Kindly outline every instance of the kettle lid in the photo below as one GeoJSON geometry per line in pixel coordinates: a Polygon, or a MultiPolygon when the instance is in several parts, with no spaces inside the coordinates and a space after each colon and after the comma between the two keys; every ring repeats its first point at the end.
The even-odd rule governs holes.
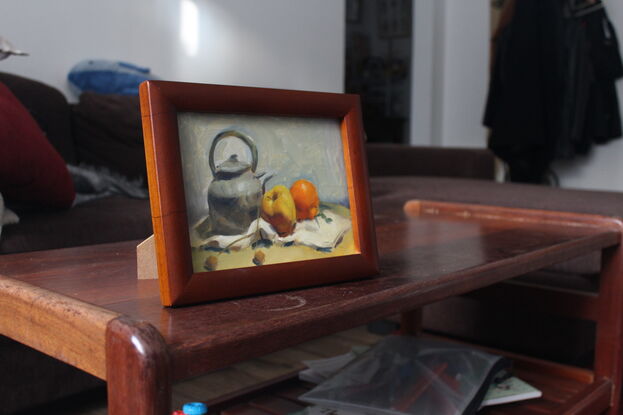
{"type": "Polygon", "coordinates": [[[243,173],[251,168],[250,164],[243,161],[238,161],[238,154],[232,154],[229,158],[218,166],[216,173],[218,175],[222,174],[230,177],[239,175],[243,173]]]}

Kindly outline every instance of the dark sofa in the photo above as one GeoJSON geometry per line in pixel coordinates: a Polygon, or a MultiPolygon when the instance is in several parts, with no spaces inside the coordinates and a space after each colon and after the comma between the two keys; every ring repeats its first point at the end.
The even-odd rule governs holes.
{"type": "MultiPolygon", "coordinates": [[[[140,178],[145,182],[145,167],[138,101],[137,97],[101,96],[85,93],[77,104],[69,104],[61,92],[45,84],[15,75],[0,72],[0,82],[6,85],[28,110],[44,132],[47,138],[67,163],[75,165],[83,164],[107,169],[132,178],[140,178]]],[[[14,253],[147,238],[152,232],[148,200],[117,195],[90,201],[68,209],[57,209],[20,204],[14,205],[11,200],[4,200],[20,216],[20,223],[3,227],[0,242],[0,254],[14,253]]],[[[102,385],[99,380],[9,339],[0,336],[0,369],[5,373],[13,373],[13,377],[3,376],[0,385],[0,399],[3,403],[0,413],[9,413],[102,385]]]]}
{"type": "MultiPolygon", "coordinates": [[[[29,111],[46,135],[48,139],[67,163],[75,165],[86,165],[109,170],[146,183],[142,135],[137,97],[107,96],[89,93],[83,95],[77,104],[69,104],[61,92],[45,84],[11,74],[0,73],[0,82],[5,84],[29,111]]],[[[152,232],[148,201],[116,196],[91,201],[66,210],[53,210],[28,206],[13,206],[20,217],[20,224],[4,227],[0,243],[0,254],[12,253],[145,238],[152,232]]],[[[6,203],[11,207],[11,199],[6,203]]]]}
{"type": "MultiPolygon", "coordinates": [[[[0,82],[5,84],[26,107],[45,133],[48,139],[67,163],[105,168],[132,179],[140,178],[146,184],[146,172],[138,97],[84,93],[76,104],[69,104],[63,94],[51,86],[12,74],[0,73],[0,82]]],[[[0,242],[0,254],[32,251],[146,238],[152,232],[148,201],[119,196],[96,200],[64,210],[34,209],[30,207],[18,210],[20,225],[5,227],[0,242]]],[[[492,179],[494,167],[492,154],[485,150],[410,148],[408,152],[400,146],[376,144],[368,147],[370,176],[405,175],[442,176],[492,179]]]]}
{"type": "MultiPolygon", "coordinates": [[[[367,151],[373,204],[401,204],[412,198],[599,214],[623,217],[623,193],[601,192],[554,189],[545,187],[494,182],[494,158],[487,150],[420,148],[394,145],[368,144],[367,151]]],[[[29,110],[45,132],[50,141],[68,163],[103,166],[130,177],[143,177],[145,169],[137,98],[83,94],[78,104],[69,104],[60,92],[41,83],[7,74],[0,74],[0,82],[5,83],[29,110]]],[[[591,364],[584,360],[592,346],[593,326],[589,323],[552,319],[524,310],[506,310],[492,309],[469,297],[452,299],[425,308],[425,325],[428,329],[519,351],[581,364],[591,364]]],[[[0,244],[0,254],[146,238],[152,232],[148,201],[118,195],[96,200],[66,210],[32,209],[18,210],[22,223],[4,228],[0,244]]],[[[0,341],[0,370],[22,374],[10,379],[4,375],[0,389],[3,406],[0,413],[7,413],[99,385],[100,381],[3,337],[0,341]]],[[[598,271],[599,257],[591,256],[547,272],[523,277],[533,282],[589,291],[596,289],[591,277],[598,271]]]]}

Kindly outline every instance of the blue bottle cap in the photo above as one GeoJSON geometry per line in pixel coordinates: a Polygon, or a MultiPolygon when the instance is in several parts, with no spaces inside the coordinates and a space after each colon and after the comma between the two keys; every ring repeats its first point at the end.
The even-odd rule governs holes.
{"type": "Polygon", "coordinates": [[[192,402],[184,404],[182,409],[185,415],[202,415],[207,414],[208,410],[207,406],[203,403],[199,402],[192,402]]]}

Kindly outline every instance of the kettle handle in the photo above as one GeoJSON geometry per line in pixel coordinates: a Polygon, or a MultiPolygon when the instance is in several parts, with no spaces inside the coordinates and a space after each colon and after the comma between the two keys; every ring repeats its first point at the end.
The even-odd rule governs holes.
{"type": "Polygon", "coordinates": [[[255,172],[257,167],[258,161],[258,154],[256,145],[252,139],[247,135],[238,131],[234,130],[224,130],[215,136],[212,143],[209,153],[209,165],[214,177],[216,174],[216,169],[214,161],[214,153],[217,143],[223,139],[232,136],[240,139],[250,148],[252,155],[252,162],[251,171],[255,172]]]}

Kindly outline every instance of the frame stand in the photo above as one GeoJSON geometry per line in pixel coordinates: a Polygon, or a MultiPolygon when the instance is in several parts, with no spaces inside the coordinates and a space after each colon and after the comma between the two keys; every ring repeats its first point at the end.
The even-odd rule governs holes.
{"type": "Polygon", "coordinates": [[[158,271],[156,255],[154,234],[153,234],[137,246],[137,277],[139,280],[156,279],[158,278],[158,271]]]}

